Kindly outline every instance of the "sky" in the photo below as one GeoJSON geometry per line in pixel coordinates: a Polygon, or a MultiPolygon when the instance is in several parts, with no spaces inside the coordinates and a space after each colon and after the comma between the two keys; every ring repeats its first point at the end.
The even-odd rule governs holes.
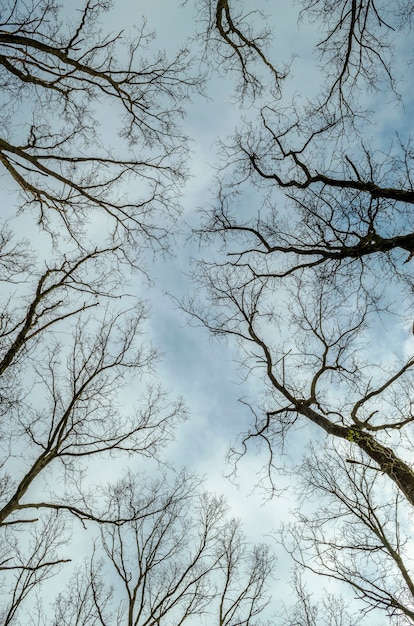
{"type": "MultiPolygon", "coordinates": [[[[189,282],[189,261],[199,254],[197,241],[188,241],[190,228],[199,226],[198,210],[214,200],[218,141],[228,136],[247,114],[232,104],[232,86],[226,77],[218,76],[213,72],[208,81],[207,98],[194,96],[182,126],[190,138],[190,177],[185,187],[182,199],[183,211],[183,236],[176,249],[181,251],[171,259],[156,258],[150,269],[154,276],[154,287],[149,290],[152,312],[150,323],[151,333],[163,352],[159,370],[168,387],[184,397],[189,409],[190,421],[180,428],[170,452],[175,463],[187,463],[205,477],[207,488],[226,495],[236,515],[242,517],[250,538],[256,541],[273,529],[281,513],[288,509],[290,500],[286,497],[282,502],[269,502],[265,492],[253,491],[259,480],[261,465],[254,452],[240,463],[238,483],[233,484],[223,476],[230,471],[225,455],[229,448],[249,426],[251,415],[248,409],[239,402],[240,398],[257,398],[257,391],[250,381],[242,383],[244,377],[235,363],[236,351],[234,346],[212,339],[206,330],[191,323],[170,297],[184,298],[193,287],[189,282]],[[249,520],[248,511],[256,512],[249,520]]],[[[194,29],[198,28],[192,2],[180,8],[176,3],[159,0],[149,5],[142,5],[149,25],[154,25],[156,36],[155,45],[162,45],[167,51],[172,50],[194,35],[194,29]]],[[[277,3],[264,2],[265,14],[273,12],[272,20],[279,10],[283,10],[284,26],[282,35],[276,46],[279,51],[286,49],[298,38],[295,9],[285,2],[277,3]]],[[[132,8],[129,0],[121,0],[115,4],[119,21],[132,8]]],[[[239,210],[248,210],[248,198],[239,210]]],[[[139,3],[134,3],[134,10],[139,15],[139,3]]]]}
{"type": "MultiPolygon", "coordinates": [[[[147,325],[149,337],[163,354],[156,371],[163,384],[175,396],[183,396],[188,409],[189,420],[178,427],[175,440],[166,451],[166,459],[176,468],[187,466],[205,478],[207,490],[226,495],[235,516],[242,519],[247,536],[253,542],[267,540],[280,523],[289,520],[289,511],[296,505],[290,493],[286,492],[276,499],[269,500],[267,491],[258,486],[263,460],[260,452],[251,447],[238,466],[237,476],[228,480],[229,466],[225,459],[228,449],[249,426],[252,415],[240,399],[259,400],[259,390],[253,377],[244,382],[235,361],[237,354],[234,344],[211,340],[205,329],[191,323],[176,304],[174,297],[180,299],[193,289],[188,276],[191,258],[199,254],[196,242],[188,239],[190,229],[198,224],[197,210],[212,201],[214,194],[218,139],[228,137],[250,112],[241,111],[232,101],[232,87],[227,78],[213,73],[207,84],[207,98],[195,95],[189,105],[183,127],[190,138],[190,176],[180,199],[183,211],[180,220],[181,234],[171,257],[148,256],[148,269],[153,282],[149,286],[140,274],[131,276],[131,286],[136,294],[149,300],[152,315],[147,325]]],[[[182,7],[174,0],[154,0],[150,3],[139,0],[115,0],[112,10],[104,16],[103,29],[117,30],[127,28],[144,15],[156,34],[154,46],[164,48],[169,54],[194,35],[197,24],[192,1],[182,7]]],[[[263,1],[259,4],[268,16],[268,23],[276,26],[272,52],[275,58],[289,59],[295,54],[290,90],[293,95],[299,84],[303,93],[314,94],[318,83],[314,60],[309,52],[317,34],[314,26],[302,22],[299,29],[297,22],[297,4],[286,0],[263,1]]],[[[274,586],[275,595],[279,600],[287,594],[286,583],[290,576],[290,562],[281,548],[274,545],[278,561],[274,586]]],[[[297,463],[304,451],[303,444],[308,436],[300,431],[292,436],[292,460],[297,463]]],[[[252,197],[242,197],[239,210],[248,213],[252,197]]],[[[96,476],[113,475],[113,470],[96,465],[96,476]]],[[[380,129],[387,129],[388,108],[377,122],[380,129]]],[[[81,553],[84,540],[81,532],[73,541],[81,553]]],[[[63,0],[64,11],[72,12],[76,5],[68,0],[63,0]]],[[[378,626],[378,616],[372,615],[365,624],[378,626]]],[[[396,328],[395,335],[388,333],[386,341],[391,344],[401,330],[396,328]]],[[[320,588],[320,581],[314,583],[315,594],[320,588]]],[[[328,588],[335,591],[336,585],[331,581],[328,588]]],[[[250,4],[253,9],[257,4],[251,0],[250,4]]]]}
{"type": "MultiPolygon", "coordinates": [[[[279,497],[269,501],[267,490],[258,486],[264,459],[253,446],[239,464],[237,477],[232,481],[225,477],[229,470],[225,455],[229,448],[249,426],[251,415],[246,406],[239,402],[239,398],[249,398],[254,402],[259,396],[253,379],[242,383],[239,369],[234,361],[237,352],[231,343],[212,341],[206,330],[191,324],[169,297],[171,293],[178,298],[185,296],[192,287],[187,278],[190,257],[199,255],[196,243],[187,241],[187,224],[196,228],[198,222],[197,209],[205,207],[214,194],[215,165],[217,161],[217,140],[225,138],[250,114],[237,108],[233,102],[232,86],[227,78],[212,74],[207,88],[208,100],[197,96],[189,106],[184,127],[191,140],[190,178],[185,188],[182,199],[184,223],[184,246],[179,240],[176,258],[156,261],[152,267],[154,286],[149,292],[152,310],[151,333],[164,353],[158,370],[167,386],[184,397],[189,409],[190,420],[179,428],[176,439],[167,453],[176,465],[187,464],[205,478],[207,488],[228,497],[234,515],[242,519],[248,538],[254,542],[269,538],[271,533],[290,518],[290,512],[296,505],[289,490],[279,497]]],[[[316,69],[315,55],[311,56],[312,45],[318,35],[313,26],[303,22],[298,27],[296,3],[281,0],[259,3],[270,23],[276,25],[272,53],[274,60],[294,58],[291,86],[287,88],[294,95],[299,85],[304,94],[315,95],[320,78],[316,69]]],[[[171,51],[193,33],[196,26],[191,2],[179,10],[174,3],[159,0],[143,6],[149,25],[154,25],[157,35],[155,42],[171,51]]],[[[292,564],[282,547],[274,545],[277,558],[276,577],[273,588],[275,599],[272,611],[279,609],[281,599],[288,598],[291,592],[288,582],[292,571],[292,564]]],[[[304,451],[303,444],[308,438],[306,429],[292,435],[291,445],[293,460],[298,463],[304,451]]],[[[116,13],[120,22],[133,5],[128,0],[117,0],[116,13]]],[[[352,601],[352,593],[330,580],[326,585],[330,592],[342,592],[352,601]]],[[[237,209],[248,214],[253,196],[245,195],[237,209]]],[[[373,612],[365,623],[379,626],[382,617],[373,612]]],[[[315,595],[320,593],[321,581],[309,579],[309,584],[315,595]]],[[[138,3],[133,3],[134,11],[139,14],[138,3]]],[[[257,2],[249,2],[252,9],[257,7],[257,2]]],[[[392,340],[391,334],[387,334],[387,343],[392,340]]]]}

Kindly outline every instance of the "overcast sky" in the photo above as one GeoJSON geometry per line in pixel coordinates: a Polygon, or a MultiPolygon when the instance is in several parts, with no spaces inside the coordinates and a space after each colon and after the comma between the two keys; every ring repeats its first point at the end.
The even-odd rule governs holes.
{"type": "MultiPolygon", "coordinates": [[[[263,463],[252,446],[248,454],[240,463],[237,476],[232,482],[224,476],[230,469],[225,459],[229,447],[249,426],[251,414],[247,407],[239,402],[239,398],[257,400],[253,381],[241,382],[241,374],[234,361],[235,353],[234,346],[212,340],[204,329],[192,326],[170,298],[169,293],[180,298],[192,288],[187,276],[190,258],[198,253],[196,242],[188,242],[189,226],[197,226],[197,210],[213,200],[215,189],[214,181],[217,164],[217,140],[227,138],[245,115],[232,101],[232,86],[227,77],[212,75],[209,79],[206,98],[196,96],[189,105],[183,127],[190,140],[190,176],[182,198],[183,215],[181,224],[182,236],[177,238],[177,247],[172,258],[149,260],[149,269],[155,284],[148,288],[137,276],[137,293],[149,299],[152,313],[149,325],[151,339],[161,350],[163,357],[158,369],[162,382],[174,394],[184,397],[189,411],[189,421],[178,428],[176,440],[166,452],[167,458],[177,467],[185,465],[204,476],[207,489],[226,496],[232,508],[232,515],[242,518],[248,538],[255,543],[269,540],[269,534],[287,517],[289,509],[294,505],[287,493],[277,500],[269,501],[266,492],[255,489],[263,463]]],[[[170,53],[183,46],[198,28],[193,1],[182,8],[176,0],[154,0],[150,3],[133,0],[115,0],[113,9],[105,16],[104,29],[122,29],[145,16],[149,28],[156,31],[154,46],[164,48],[170,53]]],[[[305,55],[311,30],[304,25],[300,37],[296,22],[297,16],[293,3],[284,0],[279,2],[262,2],[270,21],[283,14],[283,27],[278,33],[274,51],[289,60],[293,52],[305,55]]],[[[285,583],[290,576],[290,561],[281,549],[275,547],[278,560],[275,584],[275,599],[286,595],[285,583]]],[[[301,83],[305,80],[312,84],[309,68],[297,61],[294,75],[301,83]]],[[[248,198],[246,205],[239,210],[248,210],[248,198]]],[[[141,467],[142,461],[138,459],[134,462],[141,467]]]]}
{"type": "MultiPolygon", "coordinates": [[[[232,100],[232,86],[227,77],[211,75],[207,88],[208,98],[196,97],[189,105],[184,127],[191,141],[190,177],[181,200],[183,209],[182,238],[178,237],[175,257],[149,262],[154,284],[151,288],[141,287],[142,293],[151,301],[152,317],[149,326],[153,341],[164,354],[159,369],[163,382],[172,392],[183,396],[189,409],[190,420],[178,429],[176,440],[167,452],[167,457],[177,465],[186,465],[205,476],[207,488],[226,495],[235,515],[243,519],[249,539],[260,542],[289,517],[289,510],[294,504],[287,493],[272,501],[267,500],[265,492],[255,489],[263,462],[252,446],[240,463],[235,484],[223,476],[230,469],[225,461],[226,451],[239,435],[248,428],[251,415],[245,405],[238,403],[239,398],[257,400],[254,379],[241,383],[241,375],[234,361],[234,346],[211,340],[204,329],[191,326],[167,294],[182,297],[192,288],[187,274],[191,257],[198,254],[196,243],[188,241],[188,225],[197,226],[197,210],[214,198],[214,168],[217,164],[217,139],[227,139],[248,113],[239,110],[232,100]]],[[[315,94],[320,78],[312,45],[319,33],[315,32],[316,25],[310,25],[304,21],[298,26],[297,3],[286,0],[263,1],[258,4],[251,0],[251,8],[262,8],[275,32],[271,56],[277,62],[290,61],[294,57],[290,82],[286,87],[293,96],[298,90],[310,97],[315,94]]],[[[116,0],[106,23],[113,28],[122,28],[145,15],[150,28],[154,28],[157,36],[155,44],[171,52],[182,46],[198,27],[192,1],[182,8],[175,0],[154,0],[150,3],[130,0],[116,0]]],[[[276,604],[286,593],[285,583],[290,574],[290,561],[279,547],[275,546],[278,562],[274,592],[276,604]]],[[[397,114],[384,107],[373,127],[373,133],[382,138],[394,130],[397,114]]],[[[376,349],[385,348],[398,337],[399,343],[404,339],[400,329],[374,329],[376,349]]],[[[291,457],[298,462],[308,437],[306,428],[291,437],[291,457]]],[[[241,198],[238,210],[248,212],[252,197],[241,198]]],[[[373,613],[366,623],[379,626],[379,616],[373,613]]],[[[331,592],[336,590],[334,581],[326,582],[331,592]]],[[[317,580],[313,583],[319,591],[322,582],[317,580]]]]}
{"type": "MultiPolygon", "coordinates": [[[[252,446],[241,461],[234,482],[224,477],[230,468],[226,461],[226,453],[230,445],[248,428],[251,417],[249,410],[239,399],[257,400],[258,391],[253,378],[243,382],[235,360],[236,353],[233,345],[211,340],[205,329],[190,324],[171,297],[181,298],[192,289],[188,276],[191,257],[198,254],[196,242],[188,240],[191,226],[197,226],[197,209],[205,207],[214,198],[214,180],[217,163],[217,139],[228,137],[241,122],[242,111],[231,101],[232,86],[228,78],[212,75],[207,86],[208,98],[196,97],[188,105],[188,111],[183,126],[191,141],[190,177],[181,198],[183,213],[180,225],[182,234],[177,236],[177,245],[171,257],[147,259],[153,284],[148,286],[139,273],[131,278],[136,294],[149,299],[152,315],[148,325],[149,336],[164,356],[157,369],[163,384],[174,395],[182,395],[189,410],[189,421],[178,427],[176,440],[166,452],[167,459],[177,467],[184,465],[205,476],[207,489],[227,495],[235,516],[243,520],[249,540],[261,542],[289,516],[289,510],[294,504],[287,493],[271,501],[266,498],[266,492],[256,488],[264,461],[252,446]]],[[[289,61],[295,54],[290,88],[292,95],[298,88],[311,97],[317,87],[316,59],[309,52],[316,37],[313,27],[304,22],[298,28],[296,3],[288,0],[263,0],[259,3],[251,0],[251,7],[260,6],[268,16],[269,23],[276,26],[271,58],[289,61]]],[[[196,17],[192,1],[180,8],[178,0],[114,0],[114,5],[103,21],[103,31],[127,29],[145,15],[149,28],[156,32],[155,45],[171,53],[196,33],[196,17]]],[[[279,547],[275,546],[278,562],[275,585],[275,600],[286,593],[284,583],[290,575],[288,559],[279,547]]],[[[309,438],[305,429],[292,435],[292,460],[298,461],[303,451],[302,442],[309,438]]],[[[377,337],[376,349],[398,338],[400,342],[404,339],[401,328],[377,337]]],[[[388,110],[384,111],[376,122],[381,134],[389,133],[388,110]]],[[[80,1],[61,0],[69,14],[76,5],[83,6],[80,1]]],[[[241,198],[239,210],[248,212],[252,197],[241,198]]],[[[98,466],[95,473],[102,477],[106,471],[98,466]]],[[[371,625],[379,626],[378,617],[373,615],[371,625]]],[[[80,551],[83,539],[81,535],[76,544],[80,551]]],[[[335,588],[334,583],[329,583],[330,592],[335,588]]],[[[113,471],[106,468],[108,477],[113,471]]]]}

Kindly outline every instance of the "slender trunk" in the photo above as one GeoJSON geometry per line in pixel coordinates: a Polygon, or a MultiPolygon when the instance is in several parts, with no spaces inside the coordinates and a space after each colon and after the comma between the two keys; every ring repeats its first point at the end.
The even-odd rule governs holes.
{"type": "Polygon", "coordinates": [[[19,505],[20,501],[27,491],[33,481],[41,472],[56,456],[54,448],[54,450],[42,453],[22,479],[16,489],[14,494],[0,511],[0,525],[15,511],[19,509],[19,505]]]}

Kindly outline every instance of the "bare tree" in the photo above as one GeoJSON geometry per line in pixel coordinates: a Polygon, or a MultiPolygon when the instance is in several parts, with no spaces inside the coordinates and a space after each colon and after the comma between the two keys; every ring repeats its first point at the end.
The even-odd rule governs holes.
{"type": "Polygon", "coordinates": [[[107,272],[102,258],[106,251],[97,251],[71,261],[67,259],[42,273],[34,286],[34,294],[22,297],[22,306],[14,297],[13,308],[6,304],[3,314],[1,369],[2,397],[7,409],[8,422],[3,424],[4,482],[7,486],[2,495],[3,504],[1,518],[4,523],[14,512],[53,505],[22,502],[33,481],[53,462],[59,460],[66,471],[76,462],[91,455],[120,451],[138,451],[145,454],[154,454],[172,434],[170,425],[183,412],[180,403],[164,410],[165,393],[156,385],[148,388],[140,404],[131,415],[125,414],[118,408],[116,399],[131,377],[146,376],[156,360],[156,350],[139,340],[147,314],[145,304],[133,302],[129,309],[116,308],[112,300],[117,295],[111,286],[118,278],[112,267],[107,272]],[[7,479],[7,463],[15,464],[16,454],[24,459],[27,467],[18,481],[7,479]],[[104,297],[112,306],[97,308],[104,297]]]}
{"type": "Polygon", "coordinates": [[[1,557],[0,567],[1,583],[0,606],[0,616],[2,623],[6,625],[16,623],[25,601],[30,593],[37,590],[39,586],[57,573],[58,569],[68,560],[59,555],[58,551],[68,539],[61,518],[54,513],[44,518],[39,525],[30,524],[29,536],[22,536],[23,532],[17,533],[10,527],[3,528],[2,539],[0,543],[1,557]]]}
{"type": "Polygon", "coordinates": [[[352,587],[354,594],[366,605],[363,613],[367,614],[374,609],[384,610],[388,618],[394,618],[396,623],[411,624],[414,618],[413,607],[414,590],[410,554],[412,552],[408,505],[394,487],[388,491],[384,477],[375,467],[366,465],[361,454],[354,458],[347,458],[344,449],[333,449],[322,451],[313,449],[301,469],[300,477],[302,492],[308,503],[304,510],[297,512],[297,521],[282,529],[281,540],[298,564],[323,576],[345,582],[352,587]],[[387,499],[382,496],[387,489],[387,499]],[[318,504],[309,506],[310,501],[318,504]]]}
{"type": "MultiPolygon", "coordinates": [[[[277,452],[289,449],[290,437],[306,424],[309,437],[323,445],[322,433],[341,453],[325,458],[326,474],[319,465],[319,489],[332,485],[329,472],[338,472],[337,485],[353,476],[352,487],[337,487],[336,499],[350,497],[349,518],[359,524],[363,521],[356,492],[365,494],[368,519],[381,507],[385,517],[369,529],[371,539],[358,542],[356,547],[326,537],[344,511],[311,519],[302,514],[298,532],[304,545],[313,547],[313,561],[305,562],[306,549],[297,544],[300,565],[349,583],[364,603],[383,609],[394,623],[412,623],[411,564],[398,539],[398,524],[389,536],[386,520],[396,523],[396,501],[414,506],[414,472],[412,466],[412,299],[414,279],[410,262],[414,252],[412,149],[408,123],[399,123],[394,137],[376,137],[371,123],[380,96],[400,106],[408,96],[406,78],[398,69],[408,49],[402,44],[413,14],[408,5],[361,1],[302,2],[301,19],[317,20],[323,35],[317,46],[322,58],[320,87],[314,99],[305,93],[283,100],[283,83],[279,101],[261,105],[256,121],[250,121],[222,148],[225,166],[214,208],[205,210],[205,220],[197,234],[206,241],[221,239],[225,256],[198,262],[199,293],[183,306],[216,335],[235,339],[240,347],[240,361],[250,374],[263,382],[263,405],[251,408],[254,422],[234,455],[243,455],[251,438],[262,441],[268,454],[267,473],[272,489],[277,490],[275,474],[282,463],[277,452]],[[391,588],[379,572],[389,570],[388,557],[399,572],[400,583],[391,588]],[[242,205],[246,184],[258,189],[256,209],[249,195],[249,210],[242,205]],[[387,347],[383,332],[398,327],[397,343],[387,347]],[[373,572],[366,558],[374,552],[381,557],[373,572]],[[381,481],[377,504],[376,486],[381,481]]],[[[253,44],[255,40],[248,13],[238,21],[253,44]]],[[[237,49],[245,63],[252,62],[250,46],[237,49]]],[[[217,25],[215,33],[234,55],[234,49],[217,25]]],[[[263,54],[272,66],[271,49],[262,47],[263,54]]],[[[258,77],[264,61],[256,55],[258,77]]],[[[211,2],[218,9],[222,3],[211,2]]]]}
{"type": "Polygon", "coordinates": [[[218,580],[219,590],[219,618],[217,623],[221,626],[230,626],[235,623],[244,626],[257,623],[257,617],[266,607],[270,601],[270,597],[266,593],[273,567],[273,559],[268,545],[260,544],[249,550],[246,549],[246,543],[239,521],[233,519],[223,528],[219,540],[219,554],[218,569],[220,576],[218,580]]]}
{"type": "Polygon", "coordinates": [[[92,490],[83,483],[90,459],[99,456],[107,460],[125,453],[156,457],[166,442],[171,439],[175,424],[185,413],[181,402],[170,403],[165,393],[151,373],[156,357],[155,348],[140,339],[147,313],[145,304],[131,301],[128,310],[120,307],[112,284],[117,281],[113,267],[106,270],[103,261],[106,251],[97,251],[77,259],[67,259],[42,273],[34,285],[34,293],[22,295],[21,307],[17,298],[11,299],[3,311],[2,345],[0,386],[2,401],[2,413],[0,522],[2,562],[5,623],[13,623],[22,603],[37,584],[53,574],[67,558],[58,554],[61,544],[65,545],[63,529],[72,517],[84,522],[118,524],[123,521],[106,510],[98,488],[92,490]],[[123,408],[122,393],[130,395],[129,409],[123,408]],[[105,298],[108,306],[97,306],[105,298]],[[12,589],[12,601],[7,600],[12,589]]]}
{"type": "Polygon", "coordinates": [[[130,518],[124,524],[102,526],[101,535],[104,558],[99,561],[96,555],[82,573],[76,573],[66,592],[60,595],[56,604],[56,624],[124,624],[129,626],[162,625],[193,623],[259,625],[258,616],[267,604],[267,592],[274,559],[267,548],[256,546],[251,552],[238,522],[227,520],[228,508],[223,499],[203,493],[200,489],[200,481],[190,474],[182,471],[169,486],[166,476],[156,481],[130,475],[109,489],[107,506],[115,518],[130,518]],[[77,607],[79,611],[75,616],[73,607],[77,607]],[[79,597],[85,598],[85,602],[79,603],[79,597]],[[112,582],[110,589],[107,580],[112,582]]]}
{"type": "Polygon", "coordinates": [[[298,567],[294,572],[291,583],[292,590],[297,600],[293,606],[284,602],[284,609],[277,619],[280,626],[352,626],[358,623],[364,623],[363,618],[360,613],[353,614],[349,609],[351,603],[347,604],[341,596],[335,595],[324,589],[322,598],[314,598],[312,593],[308,591],[301,572],[298,567]]]}
{"type": "Polygon", "coordinates": [[[2,0],[0,32],[0,83],[2,87],[3,128],[0,143],[0,161],[22,194],[22,208],[36,210],[38,222],[56,237],[61,224],[81,244],[86,226],[96,209],[110,217],[113,233],[124,236],[140,232],[142,246],[144,240],[161,243],[171,227],[176,206],[176,187],[185,175],[186,140],[175,124],[182,114],[182,105],[191,90],[200,86],[200,79],[189,75],[189,52],[183,47],[171,61],[162,52],[153,54],[150,45],[153,35],[143,22],[132,39],[126,33],[104,34],[99,26],[100,15],[108,8],[108,2],[87,0],[76,21],[62,21],[58,5],[52,0],[22,4],[11,0],[2,0]],[[141,180],[139,192],[133,183],[136,177],[141,180]],[[111,106],[111,126],[105,111],[111,106]]]}
{"type": "MultiPolygon", "coordinates": [[[[412,281],[410,267],[403,262],[411,258],[413,240],[411,206],[413,198],[410,152],[407,145],[400,144],[404,160],[394,153],[384,157],[381,165],[367,148],[358,154],[361,160],[358,167],[342,150],[346,120],[342,117],[338,136],[335,120],[328,122],[327,110],[318,105],[313,111],[325,111],[326,126],[311,128],[314,117],[304,119],[309,110],[293,110],[293,117],[301,118],[284,129],[279,123],[283,118],[275,108],[262,108],[258,129],[248,126],[228,150],[237,166],[237,178],[229,183],[230,193],[220,192],[218,206],[201,231],[202,236],[222,235],[228,257],[221,263],[201,264],[200,281],[206,286],[215,305],[211,312],[194,311],[215,333],[235,336],[246,342],[252,360],[263,364],[270,389],[280,407],[269,411],[257,429],[257,434],[281,434],[301,416],[323,428],[328,434],[353,441],[382,467],[413,504],[413,470],[375,437],[386,431],[397,431],[400,435],[412,421],[409,394],[411,357],[394,366],[375,362],[367,373],[363,350],[369,338],[368,327],[388,312],[397,313],[387,290],[380,294],[383,276],[398,278],[403,288],[412,281]],[[269,191],[286,192],[289,210],[297,209],[296,213],[278,216],[270,198],[268,213],[262,206],[259,214],[244,222],[232,213],[231,202],[245,178],[269,191]],[[326,139],[337,147],[331,165],[345,171],[343,176],[318,171],[310,160],[314,149],[316,162],[324,162],[315,149],[326,139]],[[387,408],[387,416],[381,417],[381,410],[369,410],[381,400],[387,408]],[[388,412],[397,391],[401,400],[393,415],[388,412]],[[335,384],[340,391],[335,398],[327,394],[328,384],[335,384]],[[280,343],[271,333],[272,325],[277,326],[280,343]],[[295,141],[301,144],[297,149],[285,146],[295,141]],[[289,333],[284,332],[283,323],[288,319],[289,333]]],[[[400,320],[404,322],[404,313],[399,303],[400,320]]],[[[336,3],[346,12],[346,3],[336,3]]]]}
{"type": "MultiPolygon", "coordinates": [[[[66,545],[73,520],[99,525],[125,522],[104,509],[99,487],[87,485],[87,473],[93,459],[135,455],[156,457],[172,435],[175,423],[186,414],[181,401],[170,402],[155,375],[156,349],[144,337],[148,305],[126,294],[125,263],[143,269],[136,262],[145,246],[166,248],[165,238],[171,233],[178,208],[177,189],[185,178],[186,139],[178,126],[186,99],[202,80],[189,74],[190,53],[184,46],[170,59],[153,47],[151,34],[144,21],[134,33],[103,33],[100,21],[110,4],[104,0],[86,0],[81,9],[64,10],[53,0],[28,1],[0,0],[0,83],[1,87],[0,154],[4,185],[13,204],[2,211],[9,219],[0,225],[0,361],[1,439],[0,478],[1,614],[3,623],[17,623],[32,604],[37,588],[67,561],[66,545]],[[33,213],[41,230],[47,230],[52,246],[40,255],[36,241],[19,240],[13,233],[13,217],[23,212],[31,219],[33,213]],[[99,228],[92,222],[99,215],[99,228]]],[[[45,616],[39,609],[38,621],[43,624],[45,616]]],[[[30,221],[25,222],[25,232],[30,233],[30,221]]]]}
{"type": "MultiPolygon", "coordinates": [[[[264,90],[269,91],[276,97],[280,96],[281,86],[288,73],[288,63],[284,63],[282,67],[273,63],[265,53],[268,46],[272,30],[265,23],[265,17],[257,7],[248,13],[249,20],[243,12],[243,8],[239,8],[227,0],[220,0],[213,2],[206,0],[196,2],[199,20],[199,35],[203,39],[204,49],[203,61],[208,65],[212,66],[216,72],[229,71],[236,75],[236,90],[237,98],[243,102],[260,96],[264,90]],[[262,18],[263,26],[258,32],[249,23],[257,17],[262,18]],[[256,61],[260,62],[266,70],[264,77],[258,68],[256,61]]],[[[188,0],[184,0],[183,4],[187,4],[188,0]]]]}

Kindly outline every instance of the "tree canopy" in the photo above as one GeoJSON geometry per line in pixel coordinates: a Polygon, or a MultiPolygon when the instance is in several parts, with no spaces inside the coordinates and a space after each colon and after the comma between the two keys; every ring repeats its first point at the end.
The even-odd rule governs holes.
{"type": "MultiPolygon", "coordinates": [[[[293,468],[280,454],[296,457],[291,447],[303,431],[302,441],[312,441],[311,451],[302,463],[297,457],[296,473],[305,509],[311,493],[315,498],[315,512],[298,511],[297,522],[282,533],[281,540],[300,567],[349,584],[367,611],[380,607],[397,624],[413,623],[413,579],[410,566],[408,520],[414,500],[414,473],[412,465],[412,369],[414,364],[412,334],[414,226],[413,219],[413,155],[411,141],[412,94],[409,87],[412,50],[409,41],[413,13],[410,3],[301,1],[300,20],[315,23],[318,62],[315,85],[306,94],[298,86],[293,97],[287,67],[274,57],[267,20],[258,10],[252,13],[229,2],[215,2],[216,12],[207,11],[207,2],[201,7],[207,48],[217,45],[216,59],[226,59],[222,67],[238,81],[237,97],[256,108],[229,140],[222,140],[222,170],[217,181],[218,191],[213,207],[205,207],[203,224],[194,234],[205,242],[222,241],[223,256],[195,261],[199,294],[184,303],[184,308],[214,334],[236,341],[246,373],[262,384],[262,406],[251,405],[253,423],[232,453],[236,463],[247,451],[252,440],[262,442],[267,453],[267,480],[272,493],[278,493],[278,472],[293,468]],[[392,130],[383,120],[398,110],[398,125],[392,130]],[[383,573],[392,571],[395,577],[391,583],[383,573]]],[[[297,582],[303,612],[310,606],[302,586],[297,582]]],[[[301,623],[321,623],[311,610],[301,623]]],[[[279,20],[271,34],[278,37],[279,20]]]]}
{"type": "Polygon", "coordinates": [[[413,415],[414,174],[411,135],[412,3],[403,0],[297,0],[298,29],[287,54],[279,45],[289,11],[281,4],[265,9],[248,0],[196,0],[188,38],[171,54],[157,48],[151,26],[133,15],[124,30],[107,32],[104,17],[113,7],[105,0],[85,0],[80,8],[47,0],[0,0],[0,159],[4,194],[0,230],[0,621],[4,624],[176,626],[207,622],[227,626],[349,626],[364,617],[401,626],[414,623],[411,520],[414,502],[413,415]],[[293,604],[286,600],[270,606],[270,584],[275,558],[262,528],[257,531],[258,544],[252,545],[222,497],[206,492],[200,479],[190,470],[167,466],[165,451],[188,412],[185,401],[168,392],[158,371],[159,349],[149,327],[150,305],[142,295],[141,283],[156,281],[148,254],[181,257],[191,236],[200,246],[187,277],[189,298],[171,295],[191,321],[230,343],[242,372],[256,391],[252,399],[242,381],[242,405],[252,421],[228,453],[236,468],[257,443],[265,466],[263,485],[269,498],[280,497],[287,482],[297,508],[270,540],[291,558],[293,604]],[[192,159],[183,116],[204,92],[214,101],[208,77],[219,77],[233,93],[229,109],[236,121],[219,139],[211,202],[201,196],[198,216],[192,206],[185,217],[195,225],[191,232],[180,212],[192,159]],[[314,574],[346,591],[313,598],[314,574]],[[90,541],[82,563],[70,549],[81,528],[90,541]],[[52,599],[45,594],[51,579],[65,581],[52,599]],[[146,458],[156,469],[148,476],[140,466],[146,458]]]}

